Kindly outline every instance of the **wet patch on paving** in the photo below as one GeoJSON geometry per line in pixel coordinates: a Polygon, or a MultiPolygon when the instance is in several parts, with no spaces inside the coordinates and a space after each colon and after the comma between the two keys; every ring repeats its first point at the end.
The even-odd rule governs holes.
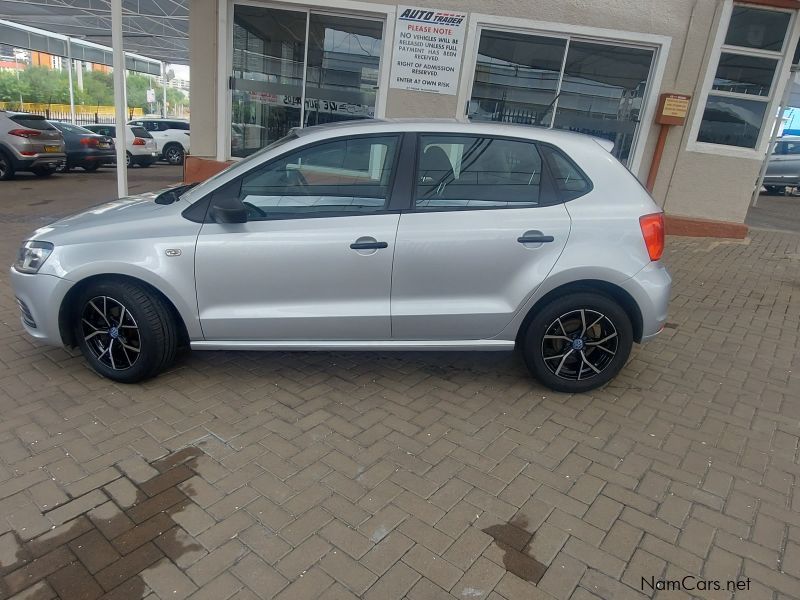
{"type": "Polygon", "coordinates": [[[24,598],[39,600],[123,600],[143,598],[148,586],[142,571],[152,567],[160,571],[170,571],[181,576],[173,578],[175,597],[183,597],[195,587],[176,567],[186,555],[204,553],[203,548],[173,520],[173,515],[191,506],[194,489],[184,482],[195,476],[196,460],[202,453],[198,448],[187,448],[150,463],[158,473],[138,483],[113,467],[118,476],[107,476],[100,486],[87,491],[43,513],[57,525],[42,535],[26,540],[17,532],[10,532],[0,537],[5,558],[13,554],[13,561],[0,560],[0,598],[4,599],[24,592],[24,598]]]}
{"type": "Polygon", "coordinates": [[[506,524],[489,526],[481,531],[492,537],[499,549],[503,551],[502,560],[507,571],[526,581],[538,584],[548,567],[526,553],[534,534],[527,531],[528,521],[524,516],[517,516],[506,524]]]}

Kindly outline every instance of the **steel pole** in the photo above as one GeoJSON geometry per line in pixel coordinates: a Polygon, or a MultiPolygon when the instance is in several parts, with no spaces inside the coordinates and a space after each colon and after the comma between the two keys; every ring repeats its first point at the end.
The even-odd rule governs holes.
{"type": "Polygon", "coordinates": [[[126,129],[127,115],[126,82],[125,78],[126,72],[123,37],[122,14],[122,0],[111,0],[113,76],[116,132],[116,158],[117,184],[118,198],[128,196],[128,188],[126,158],[126,129]]]}
{"type": "Polygon", "coordinates": [[[72,124],[76,124],[76,118],[73,83],[73,64],[71,52],[71,38],[68,37],[66,42],[67,48],[68,81],[69,85],[70,115],[72,124]]]}
{"type": "Polygon", "coordinates": [[[167,85],[166,68],[166,63],[162,61],[161,63],[162,83],[162,114],[163,118],[167,118],[167,96],[166,89],[167,85]]]}

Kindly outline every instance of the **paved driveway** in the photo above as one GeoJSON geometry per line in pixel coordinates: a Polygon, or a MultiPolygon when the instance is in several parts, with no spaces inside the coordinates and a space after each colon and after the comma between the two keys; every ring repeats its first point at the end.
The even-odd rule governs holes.
{"type": "MultiPolygon", "coordinates": [[[[6,275],[0,283],[0,597],[51,598],[233,598],[503,599],[747,598],[794,599],[800,595],[800,507],[798,446],[800,431],[800,235],[756,231],[745,241],[671,238],[667,258],[676,282],[669,327],[657,341],[637,350],[621,377],[596,394],[572,397],[547,391],[529,378],[519,358],[505,354],[199,353],[182,357],[171,371],[145,385],[117,386],[92,374],[76,354],[37,346],[22,334],[6,275]],[[699,588],[689,593],[667,580],[699,588]]],[[[38,205],[35,194],[2,209],[0,252],[8,264],[18,241],[42,214],[56,214],[52,204],[38,205]]]]}

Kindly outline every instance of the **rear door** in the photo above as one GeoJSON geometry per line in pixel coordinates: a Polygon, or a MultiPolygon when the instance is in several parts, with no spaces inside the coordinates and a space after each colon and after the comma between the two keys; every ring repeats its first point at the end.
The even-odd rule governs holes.
{"type": "Polygon", "coordinates": [[[498,137],[442,134],[419,134],[412,210],[401,215],[397,237],[393,270],[391,305],[393,338],[405,340],[487,339],[500,333],[530,294],[538,287],[552,269],[566,244],[570,230],[570,218],[563,204],[557,198],[538,148],[530,141],[498,137]]]}

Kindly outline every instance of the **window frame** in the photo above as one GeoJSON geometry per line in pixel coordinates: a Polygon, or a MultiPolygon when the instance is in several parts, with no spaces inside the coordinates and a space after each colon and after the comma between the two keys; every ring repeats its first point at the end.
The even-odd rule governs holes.
{"type": "Polygon", "coordinates": [[[725,0],[719,15],[716,34],[701,90],[694,103],[690,129],[686,150],[692,152],[762,160],[766,153],[769,140],[769,119],[777,110],[784,88],[780,83],[788,81],[792,57],[787,54],[790,48],[793,56],[798,37],[797,26],[798,14],[796,10],[758,4],[750,4],[745,0],[725,0]],[[766,106],[755,147],[751,148],[706,142],[698,140],[709,96],[761,102],[766,106]],[[760,10],[789,13],[790,19],[783,45],[779,52],[729,45],[725,43],[733,11],[734,5],[744,5],[760,10]],[[766,96],[716,90],[712,89],[723,53],[774,59],[778,61],[770,88],[770,93],[766,96]]]}
{"type": "Polygon", "coordinates": [[[368,212],[330,211],[323,214],[311,213],[289,213],[278,217],[254,220],[248,219],[247,223],[259,223],[277,221],[366,216],[389,214],[399,214],[403,207],[397,206],[396,187],[402,178],[398,178],[398,172],[405,164],[402,158],[408,133],[401,131],[392,131],[355,135],[341,135],[311,142],[285,151],[279,155],[258,164],[221,185],[194,204],[207,203],[202,223],[215,224],[210,208],[216,195],[220,194],[219,200],[226,207],[241,207],[243,203],[239,197],[243,180],[255,172],[284,159],[289,155],[334,142],[346,140],[397,137],[397,148],[392,165],[392,172],[386,187],[387,195],[383,209],[368,212]]]}
{"type": "Polygon", "coordinates": [[[407,205],[401,212],[422,214],[444,212],[464,212],[471,211],[537,209],[558,205],[566,202],[556,186],[549,159],[546,154],[541,152],[541,147],[549,147],[565,157],[589,183],[589,190],[580,197],[589,193],[594,187],[593,182],[578,165],[559,148],[552,144],[538,140],[522,137],[503,135],[486,135],[482,134],[438,131],[418,131],[406,135],[414,135],[414,146],[411,154],[412,161],[407,179],[410,184],[408,192],[407,205]],[[440,136],[452,138],[473,138],[480,137],[533,144],[539,154],[542,164],[542,173],[540,183],[540,200],[547,193],[550,199],[533,206],[480,206],[421,208],[416,206],[416,194],[419,171],[418,151],[421,147],[421,138],[425,136],[440,136]]]}

